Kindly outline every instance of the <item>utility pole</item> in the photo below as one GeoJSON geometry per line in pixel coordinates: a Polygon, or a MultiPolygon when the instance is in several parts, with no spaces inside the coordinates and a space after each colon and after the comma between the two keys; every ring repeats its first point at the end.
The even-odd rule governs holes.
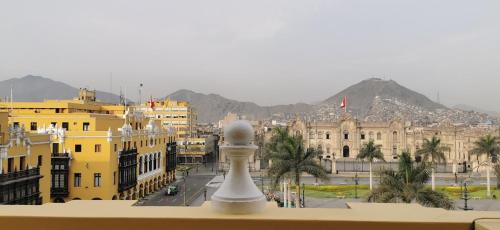
{"type": "Polygon", "coordinates": [[[186,206],[187,206],[186,199],[186,176],[187,178],[186,173],[184,173],[183,180],[183,205],[186,206]]]}

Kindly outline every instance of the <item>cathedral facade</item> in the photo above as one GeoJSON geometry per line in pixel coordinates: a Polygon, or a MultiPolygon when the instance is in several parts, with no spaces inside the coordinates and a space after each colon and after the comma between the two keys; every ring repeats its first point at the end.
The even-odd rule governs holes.
{"type": "Polygon", "coordinates": [[[304,139],[306,147],[320,149],[322,153],[320,158],[328,171],[336,171],[336,162],[349,160],[354,161],[363,146],[371,140],[377,145],[381,146],[381,150],[384,155],[385,161],[390,162],[396,162],[403,151],[409,152],[416,161],[421,160],[415,156],[415,152],[421,147],[425,139],[430,139],[434,136],[438,137],[441,141],[442,145],[450,149],[445,152],[446,162],[454,168],[455,173],[459,167],[467,168],[472,171],[484,160],[470,154],[469,153],[474,146],[474,142],[483,136],[490,134],[494,136],[500,136],[500,129],[497,127],[472,127],[460,125],[455,125],[448,122],[432,127],[417,127],[401,119],[396,119],[389,122],[365,122],[354,118],[349,114],[344,114],[341,118],[333,122],[308,122],[298,119],[291,122],[290,127],[290,131],[297,135],[302,135],[304,139]]]}

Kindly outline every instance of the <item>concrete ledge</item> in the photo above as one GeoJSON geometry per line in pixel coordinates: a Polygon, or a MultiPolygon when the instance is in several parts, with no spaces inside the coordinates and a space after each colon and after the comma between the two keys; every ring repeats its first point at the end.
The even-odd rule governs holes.
{"type": "MultiPolygon", "coordinates": [[[[78,230],[142,229],[194,229],[198,230],[223,229],[236,229],[240,230],[253,229],[307,229],[311,230],[324,229],[387,229],[424,230],[458,229],[469,230],[474,220],[480,218],[500,218],[500,212],[472,212],[448,211],[441,209],[424,208],[417,205],[395,204],[351,204],[351,209],[278,209],[273,203],[269,203],[264,212],[258,214],[244,215],[229,215],[219,214],[212,211],[208,202],[203,207],[146,207],[132,206],[135,201],[74,201],[64,204],[49,204],[41,206],[0,206],[0,228],[21,230],[25,229],[78,230]]],[[[482,229],[496,229],[486,226],[482,229]]],[[[486,224],[493,223],[485,220],[486,224]]]]}

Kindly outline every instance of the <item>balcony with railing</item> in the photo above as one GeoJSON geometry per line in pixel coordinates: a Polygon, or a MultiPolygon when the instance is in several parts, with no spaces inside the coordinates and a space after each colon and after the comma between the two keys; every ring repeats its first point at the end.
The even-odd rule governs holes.
{"type": "Polygon", "coordinates": [[[41,178],[40,173],[40,169],[38,168],[33,168],[31,169],[13,172],[8,173],[0,174],[0,186],[9,184],[19,182],[36,178],[41,178]]]}
{"type": "Polygon", "coordinates": [[[71,157],[68,153],[52,153],[51,158],[51,198],[63,198],[69,196],[69,169],[71,157]]]}
{"type": "Polygon", "coordinates": [[[125,150],[120,153],[119,164],[119,182],[118,191],[121,192],[125,191],[136,186],[137,184],[137,149],[128,149],[130,150],[125,150]]]}
{"type": "Polygon", "coordinates": [[[31,169],[1,174],[0,175],[0,204],[11,205],[18,205],[39,204],[41,203],[39,187],[39,181],[41,177],[39,168],[33,168],[31,169]]]}

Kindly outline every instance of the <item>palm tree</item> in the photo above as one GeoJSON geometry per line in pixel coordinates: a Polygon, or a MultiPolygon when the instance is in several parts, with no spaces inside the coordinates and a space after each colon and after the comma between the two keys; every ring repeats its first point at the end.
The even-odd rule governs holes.
{"type": "Polygon", "coordinates": [[[491,196],[490,183],[490,169],[491,165],[490,164],[491,162],[496,163],[497,161],[497,156],[500,151],[499,143],[498,143],[497,139],[489,134],[480,138],[478,141],[474,142],[475,147],[470,151],[471,154],[480,156],[481,155],[486,155],[488,159],[486,163],[488,166],[486,171],[487,175],[487,196],[491,196]]]}
{"type": "Polygon", "coordinates": [[[327,178],[325,169],[317,163],[316,158],[321,152],[311,148],[306,149],[304,146],[304,142],[301,135],[295,135],[293,136],[288,134],[288,130],[283,128],[274,128],[274,134],[267,146],[267,151],[272,162],[272,164],[268,172],[270,176],[274,178],[274,185],[278,184],[281,179],[286,178],[294,179],[296,190],[295,204],[297,208],[300,207],[300,176],[302,173],[306,173],[321,179],[326,180],[327,178]]]}
{"type": "Polygon", "coordinates": [[[357,157],[358,159],[362,159],[362,160],[366,159],[369,161],[369,165],[370,175],[369,173],[370,179],[370,190],[374,189],[373,188],[372,169],[372,164],[375,159],[377,159],[385,162],[385,160],[382,152],[381,151],[381,146],[379,145],[375,145],[373,140],[370,140],[368,143],[363,146],[360,152],[357,157]]]}
{"type": "Polygon", "coordinates": [[[443,146],[441,144],[441,140],[435,136],[433,136],[431,140],[427,139],[424,139],[424,142],[421,149],[417,150],[416,155],[422,157],[424,162],[428,162],[430,158],[431,164],[430,166],[432,171],[431,176],[432,190],[435,191],[435,164],[444,161],[446,161],[445,153],[443,152],[448,151],[449,151],[449,147],[443,146]]]}
{"type": "Polygon", "coordinates": [[[379,186],[369,193],[367,200],[370,202],[395,203],[403,202],[404,203],[410,203],[415,202],[424,206],[449,209],[454,209],[453,201],[447,197],[444,193],[426,188],[426,184],[429,179],[429,164],[419,164],[414,166],[413,162],[409,153],[403,152],[400,158],[398,172],[392,169],[381,171],[381,180],[379,186]]]}

